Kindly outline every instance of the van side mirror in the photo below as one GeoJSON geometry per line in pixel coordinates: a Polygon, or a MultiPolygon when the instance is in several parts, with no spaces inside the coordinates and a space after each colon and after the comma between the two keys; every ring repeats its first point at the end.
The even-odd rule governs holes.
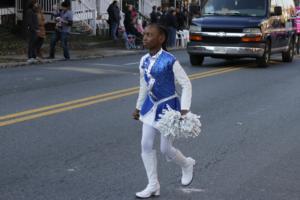
{"type": "Polygon", "coordinates": [[[281,16],[282,14],[282,7],[280,6],[276,6],[274,9],[274,15],[277,16],[281,16]]]}

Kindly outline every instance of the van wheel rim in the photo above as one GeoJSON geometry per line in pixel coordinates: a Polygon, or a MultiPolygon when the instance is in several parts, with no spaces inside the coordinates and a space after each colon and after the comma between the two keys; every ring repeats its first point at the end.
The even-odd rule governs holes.
{"type": "Polygon", "coordinates": [[[268,63],[270,59],[270,51],[269,44],[267,44],[266,47],[266,53],[265,58],[265,62],[268,63]]]}

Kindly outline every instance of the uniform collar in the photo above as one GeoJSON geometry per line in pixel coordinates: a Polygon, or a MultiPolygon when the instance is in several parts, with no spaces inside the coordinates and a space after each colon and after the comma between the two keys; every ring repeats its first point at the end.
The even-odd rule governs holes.
{"type": "Polygon", "coordinates": [[[150,53],[148,55],[150,58],[155,60],[160,56],[163,51],[162,47],[155,55],[151,56],[150,53]]]}

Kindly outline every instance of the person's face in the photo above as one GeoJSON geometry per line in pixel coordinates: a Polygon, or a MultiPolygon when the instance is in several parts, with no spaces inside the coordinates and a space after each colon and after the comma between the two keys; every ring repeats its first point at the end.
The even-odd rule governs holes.
{"type": "Polygon", "coordinates": [[[162,45],[165,39],[165,36],[159,33],[159,32],[156,27],[151,26],[147,26],[144,31],[143,42],[144,47],[150,50],[153,49],[160,48],[162,45]]]}

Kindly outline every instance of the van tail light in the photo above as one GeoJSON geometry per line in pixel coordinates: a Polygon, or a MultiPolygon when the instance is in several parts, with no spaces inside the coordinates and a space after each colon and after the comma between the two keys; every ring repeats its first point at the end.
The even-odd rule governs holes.
{"type": "Polygon", "coordinates": [[[260,42],[262,40],[262,36],[256,36],[254,37],[242,37],[241,41],[244,42],[260,42]]]}
{"type": "Polygon", "coordinates": [[[202,36],[198,35],[190,35],[190,40],[193,41],[202,41],[203,40],[202,36]]]}

